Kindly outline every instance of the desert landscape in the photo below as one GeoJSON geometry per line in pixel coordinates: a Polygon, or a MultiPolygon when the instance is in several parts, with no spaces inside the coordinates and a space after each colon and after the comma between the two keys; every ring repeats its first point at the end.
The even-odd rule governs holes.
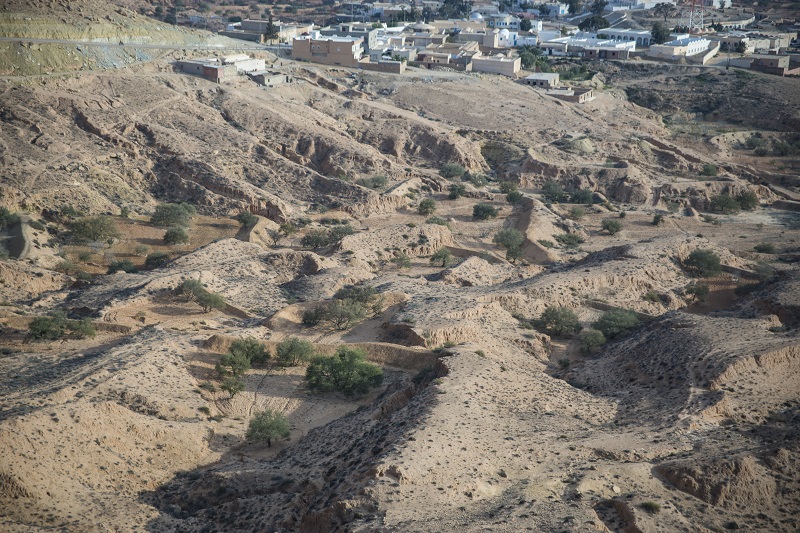
{"type": "Polygon", "coordinates": [[[101,0],[6,2],[0,11],[0,30],[7,31],[27,15],[39,25],[28,32],[51,39],[131,41],[131,32],[165,39],[169,48],[96,47],[85,54],[68,44],[0,43],[0,530],[12,532],[71,531],[231,532],[236,531],[554,531],[649,532],[798,531],[800,524],[800,79],[718,68],[631,62],[599,62],[590,81],[597,98],[582,104],[563,101],[499,75],[410,68],[397,75],[291,61],[266,50],[248,51],[293,81],[268,89],[243,76],[220,84],[176,70],[174,60],[210,54],[203,43],[240,53],[241,42],[160,23],[101,0]]]}

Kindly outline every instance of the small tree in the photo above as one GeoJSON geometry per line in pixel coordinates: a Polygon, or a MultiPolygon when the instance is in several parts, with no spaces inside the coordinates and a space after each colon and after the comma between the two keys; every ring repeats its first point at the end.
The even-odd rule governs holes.
{"type": "Polygon", "coordinates": [[[594,32],[609,27],[609,23],[607,19],[599,15],[593,15],[580,22],[578,26],[581,31],[594,32]]]}
{"type": "Polygon", "coordinates": [[[601,226],[602,230],[607,231],[609,234],[614,235],[618,233],[622,230],[622,224],[619,220],[615,219],[602,219],[601,226]]]}
{"type": "Polygon", "coordinates": [[[366,393],[370,388],[379,386],[383,381],[383,372],[381,368],[365,361],[366,355],[363,350],[344,347],[339,347],[333,357],[318,356],[313,359],[307,369],[306,374],[307,383],[310,389],[321,392],[339,391],[348,396],[366,393]]]}
{"type": "Polygon", "coordinates": [[[711,210],[714,212],[732,215],[738,214],[741,208],[738,202],[730,195],[726,193],[722,193],[711,198],[711,210]]]}
{"type": "Polygon", "coordinates": [[[710,163],[705,163],[700,173],[701,176],[714,177],[718,175],[718,170],[716,166],[710,163]]]}
{"type": "Polygon", "coordinates": [[[287,438],[290,434],[290,426],[287,418],[283,413],[269,409],[255,414],[249,423],[248,429],[246,433],[246,440],[260,443],[265,441],[270,448],[273,440],[283,438],[287,438]]]}
{"type": "Polygon", "coordinates": [[[586,241],[578,234],[572,234],[566,233],[564,234],[555,235],[554,238],[561,244],[567,247],[576,247],[586,241]]]}
{"type": "Polygon", "coordinates": [[[683,262],[683,266],[694,276],[699,277],[710,277],[718,275],[721,271],[721,264],[719,256],[711,250],[705,249],[694,249],[683,262]]]}
{"type": "Polygon", "coordinates": [[[168,227],[173,226],[189,226],[192,218],[196,213],[196,209],[191,205],[184,203],[179,204],[169,203],[167,204],[161,204],[157,206],[151,218],[151,224],[158,226],[168,227]]]}
{"type": "Polygon", "coordinates": [[[97,216],[95,217],[86,217],[71,222],[68,226],[74,238],[80,242],[103,242],[120,237],[115,221],[110,216],[97,216]]]}
{"type": "Polygon", "coordinates": [[[367,309],[362,303],[352,300],[334,300],[326,307],[325,318],[336,330],[345,330],[351,327],[355,324],[365,319],[367,315],[367,309]]]}
{"type": "Polygon", "coordinates": [[[587,189],[579,189],[572,192],[570,196],[570,200],[572,203],[585,204],[593,204],[594,195],[592,191],[587,189]]]}
{"type": "Polygon", "coordinates": [[[480,220],[485,220],[497,217],[499,213],[498,209],[489,204],[481,203],[477,204],[473,207],[473,218],[480,220]]]}
{"type": "Polygon", "coordinates": [[[453,163],[445,163],[440,169],[440,175],[447,179],[454,179],[463,177],[466,171],[466,169],[461,165],[453,163]]]}
{"type": "Polygon", "coordinates": [[[594,329],[587,329],[580,335],[580,344],[583,350],[587,353],[592,353],[606,343],[606,338],[601,331],[594,329]]]}
{"type": "Polygon", "coordinates": [[[270,354],[266,347],[263,343],[251,337],[234,340],[228,352],[233,356],[246,358],[251,364],[258,365],[263,365],[269,360],[270,354]]]}
{"type": "Polygon", "coordinates": [[[684,290],[687,296],[691,297],[693,301],[698,301],[702,302],[709,293],[710,289],[709,285],[702,283],[698,283],[693,281],[686,286],[684,290]]]}
{"type": "Polygon", "coordinates": [[[67,320],[66,315],[62,312],[54,312],[49,316],[36,317],[30,322],[28,335],[31,340],[55,340],[62,337],[66,333],[67,325],[67,320]]]}
{"type": "Polygon", "coordinates": [[[254,226],[258,221],[258,217],[248,211],[243,211],[236,215],[235,219],[241,224],[241,226],[246,228],[254,226]]]}
{"type": "Polygon", "coordinates": [[[651,29],[651,34],[655,43],[658,44],[662,44],[670,40],[670,29],[663,23],[657,20],[653,25],[651,29]]]}
{"type": "Polygon", "coordinates": [[[565,201],[568,199],[568,195],[560,183],[551,180],[545,183],[542,188],[542,195],[548,202],[557,203],[565,201]]]}
{"type": "Polygon", "coordinates": [[[771,243],[762,243],[754,246],[754,250],[758,253],[769,254],[775,254],[776,250],[775,246],[771,243]]]}
{"type": "Polygon", "coordinates": [[[399,268],[403,269],[411,267],[411,258],[405,253],[401,252],[390,260],[399,268]]]}
{"type": "Polygon", "coordinates": [[[279,344],[276,349],[276,358],[282,366],[296,366],[302,362],[310,360],[314,355],[314,347],[310,342],[294,337],[290,337],[279,344]]]}
{"type": "Polygon", "coordinates": [[[523,18],[520,22],[520,30],[523,31],[530,31],[532,28],[532,23],[529,19],[525,18],[523,18]]]}
{"type": "Polygon", "coordinates": [[[427,198],[422,200],[419,204],[417,208],[417,213],[424,216],[428,216],[433,214],[436,209],[436,202],[431,198],[427,198]]]}
{"type": "Polygon", "coordinates": [[[521,256],[521,249],[523,242],[524,244],[525,237],[521,232],[513,228],[505,228],[496,233],[493,239],[494,243],[505,248],[507,250],[506,257],[509,261],[513,262],[521,256]]]}
{"type": "Polygon", "coordinates": [[[170,227],[165,233],[163,237],[164,244],[169,246],[181,244],[189,244],[189,236],[183,228],[179,227],[170,227]]]}
{"type": "Polygon", "coordinates": [[[504,194],[508,194],[514,192],[518,190],[518,185],[511,181],[500,181],[499,186],[500,191],[504,194]]]}
{"type": "Polygon", "coordinates": [[[663,224],[664,222],[664,215],[662,214],[655,214],[653,217],[652,223],[654,226],[658,226],[663,224]]]}
{"type": "Polygon", "coordinates": [[[228,305],[222,296],[218,294],[206,291],[195,296],[197,303],[203,307],[203,311],[207,313],[214,309],[220,310],[225,308],[228,305]]]}
{"type": "Polygon", "coordinates": [[[743,210],[747,211],[751,211],[755,209],[759,204],[759,200],[757,195],[752,191],[743,191],[735,197],[736,201],[743,210]]]}
{"type": "Polygon", "coordinates": [[[466,193],[466,188],[463,184],[455,183],[450,185],[448,189],[449,191],[448,198],[451,200],[455,200],[465,195],[466,193]]]}
{"type": "Polygon", "coordinates": [[[606,338],[613,338],[639,325],[640,321],[635,313],[629,310],[612,310],[603,314],[598,321],[593,323],[593,327],[603,333],[606,338]]]}
{"type": "Polygon", "coordinates": [[[223,379],[222,383],[220,385],[220,389],[228,393],[231,399],[238,393],[245,390],[245,383],[234,377],[230,376],[223,379]]]}
{"type": "Polygon", "coordinates": [[[136,273],[137,270],[134,264],[129,260],[121,260],[112,262],[109,267],[107,273],[112,274],[118,271],[122,271],[126,273],[136,273]]]}
{"type": "Polygon", "coordinates": [[[327,315],[327,307],[323,305],[309,309],[306,309],[303,313],[301,321],[304,325],[311,327],[315,327],[321,323],[326,319],[327,315]]]}
{"type": "Polygon", "coordinates": [[[11,211],[5,207],[0,207],[0,229],[7,227],[12,226],[20,222],[20,216],[16,213],[11,211]]]}
{"type": "Polygon", "coordinates": [[[442,248],[439,250],[430,257],[430,263],[445,268],[449,267],[452,263],[452,255],[449,249],[445,248],[442,248]]]}
{"type": "Polygon", "coordinates": [[[521,202],[524,197],[523,193],[519,191],[511,191],[506,196],[506,201],[511,204],[515,205],[521,202]]]}
{"type": "Polygon", "coordinates": [[[571,208],[568,214],[568,217],[573,220],[578,221],[582,219],[586,214],[587,212],[585,208],[577,206],[571,208]]]}
{"type": "Polygon", "coordinates": [[[539,323],[544,330],[553,335],[562,336],[571,335],[581,330],[581,326],[576,313],[570,309],[562,306],[547,306],[539,319],[539,323]]]}
{"type": "Polygon", "coordinates": [[[244,375],[251,367],[250,359],[243,353],[240,352],[236,353],[228,353],[221,356],[220,361],[215,368],[221,378],[232,376],[238,378],[244,375]]]}
{"type": "Polygon", "coordinates": [[[168,253],[164,252],[153,252],[146,257],[145,262],[145,267],[151,269],[159,268],[169,263],[170,257],[168,253]]]}

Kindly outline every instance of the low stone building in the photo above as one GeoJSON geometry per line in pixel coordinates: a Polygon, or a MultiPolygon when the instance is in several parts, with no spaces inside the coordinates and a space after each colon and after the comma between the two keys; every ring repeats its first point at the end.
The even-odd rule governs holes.
{"type": "Polygon", "coordinates": [[[226,65],[215,58],[204,58],[206,59],[186,60],[180,60],[176,62],[176,66],[185,73],[200,76],[211,81],[218,83],[234,77],[238,74],[235,64],[230,64],[226,65]]]}
{"type": "Polygon", "coordinates": [[[248,73],[248,76],[259,85],[271,88],[280,85],[286,84],[291,82],[291,77],[283,73],[265,70],[261,70],[248,73]]]}
{"type": "Polygon", "coordinates": [[[589,88],[558,87],[549,90],[545,93],[548,95],[559,99],[576,103],[584,103],[593,100],[595,96],[593,89],[589,88]]]}
{"type": "Polygon", "coordinates": [[[509,77],[516,78],[521,68],[521,59],[518,57],[510,58],[502,54],[498,54],[493,56],[485,56],[477,55],[472,58],[472,70],[475,72],[481,72],[501,74],[509,77]]]}
{"type": "Polygon", "coordinates": [[[559,73],[535,73],[524,78],[521,82],[526,85],[543,88],[552,88],[558,86],[559,80],[559,73]]]}
{"type": "Polygon", "coordinates": [[[600,47],[590,47],[584,49],[584,58],[591,60],[600,60],[604,59],[611,60],[627,60],[630,56],[630,49],[623,49],[612,47],[600,47]]]}

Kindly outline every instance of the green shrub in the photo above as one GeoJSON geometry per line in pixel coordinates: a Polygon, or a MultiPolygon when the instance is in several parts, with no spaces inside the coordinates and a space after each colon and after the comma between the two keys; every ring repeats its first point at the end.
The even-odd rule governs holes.
{"type": "Polygon", "coordinates": [[[496,208],[489,204],[482,203],[476,204],[473,208],[473,218],[480,220],[486,220],[490,218],[494,218],[498,216],[499,212],[496,208]]]}
{"type": "Polygon", "coordinates": [[[726,193],[722,193],[711,198],[711,210],[714,212],[732,215],[739,213],[741,208],[735,198],[726,193]]]}
{"type": "Polygon", "coordinates": [[[319,248],[331,244],[328,230],[311,230],[301,238],[301,244],[302,246],[310,248],[319,248]]]}
{"type": "Polygon", "coordinates": [[[115,222],[111,217],[105,216],[98,216],[94,217],[86,217],[73,221],[67,225],[74,239],[79,242],[102,242],[119,237],[119,232],[115,222]]]}
{"type": "Polygon", "coordinates": [[[551,248],[555,247],[555,243],[552,242],[552,241],[541,239],[540,238],[537,242],[546,248],[551,248]]]}
{"type": "Polygon", "coordinates": [[[455,183],[450,185],[448,189],[449,191],[448,198],[451,200],[455,200],[465,195],[466,193],[466,187],[462,184],[455,183]]]}
{"type": "Polygon", "coordinates": [[[449,267],[452,263],[452,255],[449,249],[445,248],[442,248],[435,253],[429,259],[430,263],[445,268],[449,267]]]}
{"type": "Polygon", "coordinates": [[[718,175],[718,170],[716,166],[712,164],[708,163],[703,166],[700,176],[713,177],[718,175]]]}
{"type": "Polygon", "coordinates": [[[717,275],[721,272],[721,264],[719,256],[711,250],[703,249],[694,249],[683,262],[683,266],[694,276],[699,277],[709,277],[717,275]]]}
{"type": "Polygon", "coordinates": [[[566,233],[554,236],[555,239],[561,244],[568,247],[575,247],[585,242],[581,236],[577,234],[572,234],[566,233]]]}
{"type": "Polygon", "coordinates": [[[594,196],[592,191],[587,189],[579,189],[572,192],[570,196],[570,202],[574,203],[583,204],[592,204],[594,200],[594,196]]]}
{"type": "Polygon", "coordinates": [[[314,355],[314,347],[309,341],[303,340],[296,337],[290,337],[281,342],[276,348],[276,360],[283,366],[296,366],[302,362],[310,360],[314,355]]]}
{"type": "Polygon", "coordinates": [[[445,226],[449,228],[450,227],[449,222],[442,218],[441,217],[433,216],[434,217],[429,217],[426,221],[426,223],[438,225],[445,226]]]}
{"type": "Polygon", "coordinates": [[[519,191],[512,191],[506,195],[506,201],[513,205],[520,203],[524,197],[523,193],[519,191]]]}
{"type": "Polygon", "coordinates": [[[46,226],[42,222],[35,220],[31,220],[28,222],[28,226],[38,231],[46,231],[46,226]]]}
{"type": "Polygon", "coordinates": [[[134,249],[134,253],[138,256],[146,256],[148,251],[149,251],[149,247],[145,245],[141,244],[137,245],[136,245],[134,249]]]}
{"type": "Polygon", "coordinates": [[[560,336],[571,335],[580,331],[581,327],[576,313],[570,309],[562,306],[547,306],[538,321],[538,324],[547,332],[553,335],[560,336]]]}
{"type": "Polygon", "coordinates": [[[693,281],[686,286],[684,290],[687,296],[690,296],[693,300],[702,302],[709,293],[710,289],[709,285],[702,283],[698,283],[693,281]]]}
{"type": "Polygon", "coordinates": [[[60,311],[55,311],[47,316],[35,317],[29,325],[29,330],[28,335],[31,340],[55,340],[64,336],[68,333],[77,338],[93,337],[96,333],[95,327],[90,319],[74,320],[67,319],[66,314],[60,311]]]}
{"type": "Polygon", "coordinates": [[[765,254],[775,254],[776,250],[775,246],[771,243],[762,243],[754,246],[754,251],[765,254]]]}
{"type": "Polygon", "coordinates": [[[603,314],[598,321],[593,323],[593,328],[599,330],[606,338],[610,339],[622,334],[629,330],[638,326],[640,322],[636,314],[629,310],[612,310],[603,314]]]}
{"type": "Polygon", "coordinates": [[[20,220],[20,216],[16,213],[12,212],[5,207],[0,207],[0,229],[11,226],[17,224],[20,220]]]}
{"type": "Polygon", "coordinates": [[[181,285],[176,289],[178,293],[186,296],[191,300],[193,300],[203,307],[204,311],[208,312],[214,309],[223,309],[228,305],[221,295],[207,291],[201,282],[192,279],[188,279],[183,281],[181,285]]]}
{"type": "Polygon", "coordinates": [[[431,198],[427,198],[422,200],[419,204],[417,208],[417,213],[421,215],[426,216],[430,215],[434,213],[436,209],[436,202],[431,198]]]}
{"type": "Polygon", "coordinates": [[[158,204],[150,221],[153,225],[166,227],[173,226],[182,226],[187,227],[191,224],[191,219],[196,213],[196,209],[192,206],[186,203],[174,204],[176,203],[158,204]]]}
{"type": "Polygon", "coordinates": [[[269,360],[270,354],[266,347],[263,343],[252,337],[236,339],[229,348],[229,353],[236,357],[245,357],[253,365],[263,365],[269,360]]]}
{"type": "Polygon", "coordinates": [[[467,179],[474,187],[479,188],[486,186],[488,184],[488,180],[485,175],[481,174],[468,174],[467,179]]]}
{"type": "Polygon", "coordinates": [[[365,305],[359,302],[351,300],[334,300],[326,307],[325,318],[326,322],[330,323],[332,327],[338,330],[346,330],[365,319],[367,315],[367,309],[365,305]]]}
{"type": "Polygon", "coordinates": [[[509,181],[501,181],[499,184],[499,188],[502,194],[507,194],[518,191],[518,186],[516,183],[509,181]]]}
{"type": "Polygon", "coordinates": [[[303,312],[302,319],[301,318],[302,324],[310,327],[314,327],[318,325],[323,322],[326,318],[327,314],[327,310],[325,306],[318,306],[318,307],[307,309],[303,312]]]}
{"type": "Polygon", "coordinates": [[[362,178],[358,179],[355,183],[363,187],[375,190],[384,190],[387,185],[387,178],[384,176],[376,176],[368,178],[362,178]]]}
{"type": "Polygon", "coordinates": [[[663,224],[664,220],[664,216],[661,214],[655,214],[653,217],[652,224],[656,226],[663,224]]]}
{"type": "Polygon", "coordinates": [[[229,376],[223,379],[220,385],[220,389],[228,393],[230,398],[232,398],[239,392],[245,390],[245,383],[235,377],[229,376]]]}
{"type": "Polygon", "coordinates": [[[163,237],[163,241],[165,245],[172,245],[185,244],[189,243],[189,236],[183,228],[179,227],[170,227],[165,233],[163,237]]]}
{"type": "Polygon", "coordinates": [[[113,261],[110,265],[107,272],[108,274],[112,274],[118,271],[122,271],[126,273],[136,273],[137,270],[134,264],[129,260],[120,260],[118,261],[113,261]]]}
{"type": "Polygon", "coordinates": [[[525,236],[519,231],[513,228],[506,228],[497,232],[492,241],[507,250],[506,256],[509,261],[513,262],[521,256],[521,247],[525,240],[525,236]]]}
{"type": "Polygon", "coordinates": [[[339,347],[335,355],[330,357],[320,356],[313,358],[306,372],[306,377],[309,388],[314,391],[325,392],[338,391],[348,396],[367,393],[370,388],[379,386],[383,381],[383,372],[381,368],[365,361],[366,355],[363,350],[344,347],[339,347]]]}
{"type": "Polygon", "coordinates": [[[223,378],[231,376],[235,378],[239,378],[245,374],[251,367],[251,363],[250,360],[245,353],[238,352],[236,353],[228,353],[221,356],[220,361],[215,367],[220,377],[223,378]]]}
{"type": "Polygon", "coordinates": [[[661,507],[658,503],[650,501],[640,503],[639,507],[649,514],[656,514],[660,512],[661,507]]]}
{"type": "Polygon", "coordinates": [[[146,256],[145,263],[145,267],[151,269],[159,268],[166,265],[170,262],[170,257],[168,253],[164,252],[154,252],[146,256]]]}
{"type": "Polygon", "coordinates": [[[560,183],[553,181],[547,181],[542,188],[542,196],[548,201],[552,203],[558,203],[566,201],[569,197],[560,183]]]}
{"type": "Polygon", "coordinates": [[[403,269],[411,267],[411,258],[406,254],[402,252],[392,258],[392,262],[399,268],[403,269]]]}
{"type": "Polygon", "coordinates": [[[270,448],[273,441],[278,439],[290,437],[290,426],[287,418],[283,413],[269,409],[255,414],[251,419],[245,437],[247,441],[261,443],[265,441],[270,448]]]}
{"type": "Polygon", "coordinates": [[[580,340],[580,347],[587,353],[592,353],[598,349],[606,343],[606,337],[602,332],[596,329],[587,329],[581,333],[580,340]]]}
{"type": "Polygon", "coordinates": [[[235,219],[239,222],[241,226],[246,228],[254,226],[258,221],[258,217],[250,212],[248,211],[243,211],[236,215],[235,219]]]}
{"type": "Polygon", "coordinates": [[[571,208],[568,214],[568,217],[573,220],[578,221],[582,219],[587,213],[586,208],[576,206],[571,208]]]}
{"type": "Polygon", "coordinates": [[[754,192],[750,191],[743,191],[734,198],[742,210],[748,211],[752,211],[759,205],[759,201],[758,197],[754,192]]]}
{"type": "Polygon", "coordinates": [[[465,174],[466,170],[463,166],[453,163],[445,163],[440,169],[440,175],[447,179],[452,179],[461,178],[465,174]]]}
{"type": "Polygon", "coordinates": [[[661,303],[661,298],[657,291],[652,290],[648,290],[642,297],[643,300],[655,303],[661,303]]]}
{"type": "Polygon", "coordinates": [[[614,235],[618,233],[622,230],[622,224],[619,220],[615,219],[603,219],[601,223],[601,229],[607,232],[611,235],[614,235]]]}

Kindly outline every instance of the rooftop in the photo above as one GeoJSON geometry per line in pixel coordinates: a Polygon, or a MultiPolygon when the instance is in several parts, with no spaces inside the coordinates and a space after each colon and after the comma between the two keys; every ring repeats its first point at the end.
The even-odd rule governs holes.
{"type": "Polygon", "coordinates": [[[559,73],[535,73],[528,76],[524,79],[537,80],[554,80],[559,77],[559,73]]]}
{"type": "Polygon", "coordinates": [[[671,46],[685,46],[694,43],[702,41],[706,41],[709,39],[702,37],[691,37],[687,38],[675,40],[664,43],[664,45],[671,46]]]}

